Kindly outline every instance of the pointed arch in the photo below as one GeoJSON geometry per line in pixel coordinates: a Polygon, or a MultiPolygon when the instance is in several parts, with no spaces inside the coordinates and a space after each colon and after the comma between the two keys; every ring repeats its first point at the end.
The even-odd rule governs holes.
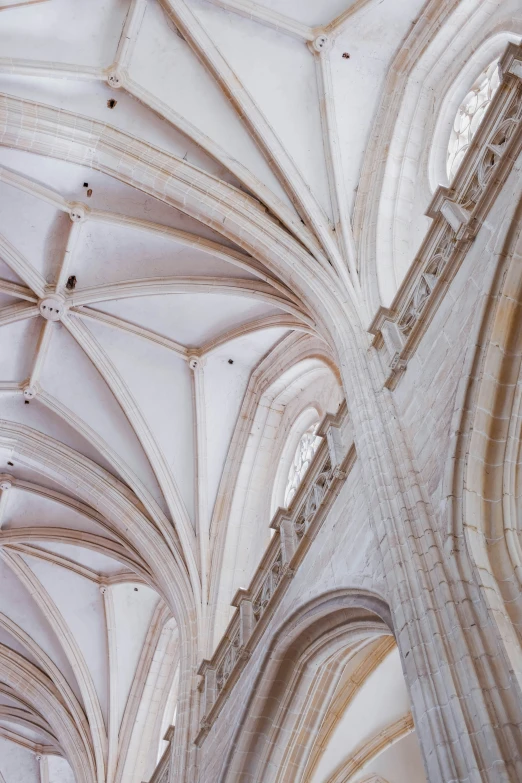
{"type": "MultiPolygon", "coordinates": [[[[282,624],[273,636],[258,665],[257,673],[230,744],[219,775],[219,783],[230,783],[235,780],[248,779],[255,783],[269,783],[276,780],[294,780],[294,768],[286,770],[291,777],[278,777],[281,759],[284,755],[292,728],[290,724],[298,719],[309,695],[311,678],[327,671],[332,680],[342,672],[342,665],[331,665],[334,659],[340,664],[358,647],[381,636],[393,634],[390,610],[384,600],[375,593],[347,589],[324,594],[302,606],[282,624]],[[282,712],[291,719],[289,723],[281,722],[282,712]]],[[[317,704],[309,704],[311,720],[317,704]]],[[[323,690],[326,695],[330,688],[323,681],[323,690]]]]}
{"type": "Polygon", "coordinates": [[[96,777],[93,749],[87,745],[79,733],[75,722],[61,702],[58,692],[51,679],[39,669],[16,652],[0,644],[0,667],[3,680],[17,692],[23,682],[23,695],[36,711],[46,715],[47,721],[59,741],[74,772],[77,783],[95,783],[96,777]]]}
{"type": "MultiPolygon", "coordinates": [[[[227,551],[233,551],[238,544],[238,532],[231,527],[241,519],[248,485],[253,474],[267,419],[271,408],[278,396],[282,398],[286,389],[294,382],[305,385],[307,373],[320,372],[330,373],[341,386],[332,353],[320,338],[300,333],[293,333],[283,338],[259,363],[250,376],[228,450],[212,514],[211,527],[211,541],[210,586],[209,641],[216,639],[226,625],[230,602],[237,585],[233,586],[234,574],[222,568],[227,551]],[[296,377],[288,377],[293,370],[296,377]],[[245,486],[241,486],[240,476],[245,486]]],[[[267,475],[262,476],[263,486],[271,490],[285,435],[282,427],[276,453],[272,455],[267,475]]],[[[266,493],[266,525],[261,535],[268,534],[271,492],[266,493]]],[[[253,548],[253,558],[259,555],[257,543],[253,548]]]]}
{"type": "Polygon", "coordinates": [[[513,504],[513,481],[517,468],[520,433],[518,426],[522,363],[522,198],[520,192],[503,226],[496,244],[498,251],[484,285],[481,306],[477,310],[457,394],[451,428],[454,433],[444,478],[445,516],[447,527],[447,550],[454,558],[463,584],[467,585],[466,601],[472,601],[476,615],[474,622],[480,627],[480,636],[489,666],[494,670],[499,656],[509,659],[512,680],[507,686],[519,695],[509,705],[508,714],[497,715],[495,702],[484,692],[494,723],[509,719],[514,725],[521,720],[520,705],[522,698],[522,639],[517,629],[522,610],[520,591],[522,584],[520,526],[513,504]]]}
{"type": "Polygon", "coordinates": [[[122,483],[102,468],[63,444],[26,426],[0,420],[0,444],[12,450],[16,464],[28,466],[67,491],[73,486],[75,496],[82,502],[91,507],[134,548],[142,554],[155,577],[152,585],[165,600],[176,618],[180,634],[180,646],[183,651],[181,675],[181,699],[185,700],[188,709],[181,712],[174,743],[174,750],[179,764],[183,766],[189,749],[189,727],[190,705],[195,698],[194,676],[197,666],[197,628],[199,607],[186,565],[173,531],[160,529],[148,519],[136,498],[122,483]]]}

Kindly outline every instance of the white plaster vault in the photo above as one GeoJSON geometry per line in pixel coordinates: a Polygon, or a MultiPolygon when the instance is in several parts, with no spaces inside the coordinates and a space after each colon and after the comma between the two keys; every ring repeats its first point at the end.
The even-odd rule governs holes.
{"type": "Polygon", "coordinates": [[[520,783],[522,778],[522,12],[519,0],[56,0],[0,0],[0,783],[520,783]],[[446,163],[455,114],[482,72],[498,59],[500,83],[450,182],[446,163]],[[288,507],[283,509],[287,479],[301,436],[314,425],[321,442],[288,507]]]}

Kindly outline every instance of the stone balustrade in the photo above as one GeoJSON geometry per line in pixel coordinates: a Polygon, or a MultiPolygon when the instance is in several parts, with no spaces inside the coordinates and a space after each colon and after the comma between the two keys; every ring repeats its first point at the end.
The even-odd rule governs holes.
{"type": "Polygon", "coordinates": [[[264,632],[291,579],[316,535],[355,458],[355,452],[346,406],[344,402],[335,416],[326,415],[317,431],[324,439],[316,453],[308,470],[291,503],[289,508],[279,508],[270,525],[275,532],[248,588],[238,590],[231,604],[237,608],[224,635],[211,659],[203,661],[199,669],[201,698],[200,705],[201,720],[200,729],[195,741],[198,746],[202,744],[251,654],[264,632]]]}
{"type": "Polygon", "coordinates": [[[522,149],[522,47],[510,43],[500,61],[501,82],[449,188],[441,186],[437,189],[426,214],[434,220],[415,258],[390,307],[379,309],[368,330],[374,335],[374,347],[378,348],[386,378],[385,387],[394,388],[432,319],[451,281],[454,277],[471,243],[476,236],[522,149]]]}

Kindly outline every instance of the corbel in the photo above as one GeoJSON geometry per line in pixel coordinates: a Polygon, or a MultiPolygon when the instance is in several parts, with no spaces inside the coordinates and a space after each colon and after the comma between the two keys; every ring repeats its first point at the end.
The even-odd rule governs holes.
{"type": "Polygon", "coordinates": [[[457,234],[470,224],[471,218],[470,212],[453,200],[454,191],[444,186],[439,186],[436,191],[425,214],[429,217],[435,220],[440,214],[457,234]]]}

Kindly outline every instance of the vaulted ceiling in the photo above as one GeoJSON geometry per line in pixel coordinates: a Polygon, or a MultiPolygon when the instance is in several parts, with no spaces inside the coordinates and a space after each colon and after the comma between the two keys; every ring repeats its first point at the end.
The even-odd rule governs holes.
{"type": "Polygon", "coordinates": [[[321,284],[363,314],[351,220],[365,149],[389,64],[422,7],[423,0],[209,0],[32,0],[0,2],[0,782],[37,782],[43,766],[49,782],[85,781],[139,783],[152,773],[166,728],[174,721],[180,655],[192,639],[192,664],[211,647],[220,607],[208,608],[214,595],[229,601],[238,577],[219,573],[227,550],[235,551],[223,509],[236,489],[239,447],[255,424],[255,402],[262,398],[283,417],[314,403],[319,413],[336,407],[342,396],[327,333],[309,294],[321,284]]]}

